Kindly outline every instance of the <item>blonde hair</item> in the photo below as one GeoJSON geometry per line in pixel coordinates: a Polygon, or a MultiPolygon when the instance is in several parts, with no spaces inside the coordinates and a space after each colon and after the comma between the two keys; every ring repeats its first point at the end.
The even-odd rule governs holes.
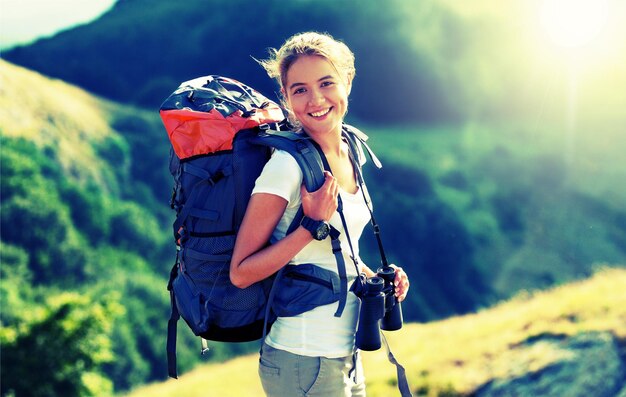
{"type": "Polygon", "coordinates": [[[286,40],[281,47],[277,50],[273,48],[269,49],[270,58],[258,61],[261,66],[265,69],[269,76],[277,81],[281,89],[282,101],[283,106],[290,112],[290,122],[295,125],[299,124],[292,116],[291,112],[288,108],[285,98],[285,87],[287,74],[290,68],[296,60],[303,56],[320,56],[326,59],[336,70],[341,78],[343,78],[345,84],[350,84],[354,77],[356,72],[354,64],[355,59],[354,55],[347,45],[326,33],[312,32],[305,32],[294,35],[286,40]]]}

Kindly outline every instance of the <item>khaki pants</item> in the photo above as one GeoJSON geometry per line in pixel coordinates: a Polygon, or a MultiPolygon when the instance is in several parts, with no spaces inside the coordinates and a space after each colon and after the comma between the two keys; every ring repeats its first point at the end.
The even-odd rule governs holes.
{"type": "Polygon", "coordinates": [[[264,391],[268,397],[365,397],[365,383],[361,360],[358,354],[340,358],[310,357],[295,354],[274,348],[264,343],[262,347],[259,368],[259,373],[264,391]]]}

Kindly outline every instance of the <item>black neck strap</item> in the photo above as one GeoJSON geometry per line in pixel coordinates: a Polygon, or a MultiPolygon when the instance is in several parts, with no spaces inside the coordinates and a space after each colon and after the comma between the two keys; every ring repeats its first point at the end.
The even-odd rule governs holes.
{"type": "MultiPolygon", "coordinates": [[[[371,225],[372,225],[374,234],[376,238],[381,258],[381,263],[383,268],[388,268],[389,266],[384,249],[380,232],[380,228],[376,221],[374,216],[372,203],[366,188],[365,187],[364,179],[362,175],[361,165],[359,161],[357,143],[353,135],[344,131],[342,135],[345,137],[349,147],[349,156],[352,162],[355,175],[365,202],[370,213],[371,225]]],[[[367,152],[373,154],[369,148],[367,152]]],[[[323,161],[326,161],[323,155],[322,157],[323,161]]],[[[380,164],[377,158],[376,160],[377,164],[380,164]]],[[[373,162],[376,157],[372,157],[373,162]]]]}

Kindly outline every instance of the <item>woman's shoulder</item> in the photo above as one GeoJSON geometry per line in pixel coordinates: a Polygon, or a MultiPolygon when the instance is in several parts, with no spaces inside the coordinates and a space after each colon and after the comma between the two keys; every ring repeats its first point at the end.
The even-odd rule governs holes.
{"type": "Polygon", "coordinates": [[[285,163],[291,163],[297,166],[297,163],[294,157],[288,152],[284,150],[278,149],[274,149],[272,153],[271,158],[270,160],[277,161],[285,163]]]}
{"type": "Polygon", "coordinates": [[[302,181],[303,175],[297,162],[293,157],[293,156],[286,151],[275,149],[272,154],[271,157],[265,165],[261,175],[267,178],[271,178],[276,182],[281,182],[283,183],[288,182],[291,184],[299,185],[302,181]]]}
{"type": "Polygon", "coordinates": [[[289,202],[295,204],[298,200],[300,192],[299,188],[302,182],[303,176],[302,172],[295,159],[287,152],[280,150],[274,150],[271,157],[265,165],[261,173],[257,179],[252,193],[268,193],[280,196],[289,202]]]}
{"type": "Polygon", "coordinates": [[[274,149],[270,159],[267,161],[271,168],[275,168],[282,173],[299,175],[302,176],[302,173],[298,164],[296,160],[289,152],[282,150],[278,149],[274,149]]]}

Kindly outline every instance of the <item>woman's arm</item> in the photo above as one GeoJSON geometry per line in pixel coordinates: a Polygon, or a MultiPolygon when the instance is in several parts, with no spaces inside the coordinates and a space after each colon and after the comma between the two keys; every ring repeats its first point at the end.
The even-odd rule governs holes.
{"type": "MultiPolygon", "coordinates": [[[[287,200],[279,196],[266,193],[255,193],[251,198],[243,220],[238,233],[230,266],[230,277],[233,284],[240,288],[244,288],[273,274],[285,265],[313,239],[309,231],[300,226],[281,240],[271,245],[267,245],[271,235],[287,207],[287,200]]],[[[336,210],[338,186],[336,181],[329,172],[325,172],[325,183],[320,189],[312,193],[307,192],[305,188],[301,188],[303,210],[304,214],[315,220],[328,220],[336,210]]]]}
{"type": "Polygon", "coordinates": [[[283,239],[272,245],[267,244],[287,205],[287,201],[283,198],[276,195],[265,193],[258,193],[252,195],[238,234],[234,249],[233,256],[231,260],[230,273],[231,283],[240,288],[244,288],[273,274],[282,267],[313,239],[310,233],[303,228],[299,227],[283,239]]]}

